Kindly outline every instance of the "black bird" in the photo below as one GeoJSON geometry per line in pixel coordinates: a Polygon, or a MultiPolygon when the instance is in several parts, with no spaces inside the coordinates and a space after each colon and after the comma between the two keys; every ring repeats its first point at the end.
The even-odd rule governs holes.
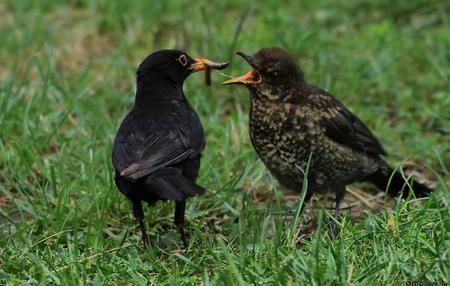
{"type": "Polygon", "coordinates": [[[130,112],[123,121],[118,131],[113,145],[112,160],[115,170],[115,183],[118,188],[132,203],[134,215],[139,223],[142,233],[144,244],[149,245],[143,220],[144,216],[141,201],[147,202],[150,206],[161,200],[168,200],[175,201],[175,214],[174,221],[180,233],[182,240],[186,248],[187,242],[184,230],[184,218],[186,199],[190,197],[204,194],[204,188],[195,183],[199,170],[201,153],[205,146],[204,134],[200,119],[185,97],[183,90],[183,83],[190,74],[196,71],[203,71],[210,72],[210,69],[224,69],[228,63],[216,63],[202,58],[194,60],[185,53],[177,50],[162,50],[153,53],[146,57],[137,70],[137,87],[134,106],[130,112]]]}
{"type": "MultiPolygon", "coordinates": [[[[236,53],[246,60],[251,67],[251,71],[244,75],[224,82],[224,84],[243,84],[250,90],[250,139],[257,153],[271,173],[284,185],[291,190],[300,192],[304,178],[303,172],[306,168],[309,160],[308,185],[305,202],[309,200],[314,193],[334,191],[336,204],[335,215],[338,219],[341,199],[344,197],[346,185],[359,181],[369,181],[394,196],[403,191],[406,183],[401,174],[395,173],[382,158],[386,153],[380,143],[361,120],[351,112],[339,101],[326,91],[305,82],[303,73],[291,55],[279,48],[264,48],[252,57],[241,52],[236,53]]],[[[433,191],[416,181],[411,181],[412,187],[417,198],[426,196],[433,191]]],[[[409,192],[403,192],[403,197],[407,196],[409,192]]]]}

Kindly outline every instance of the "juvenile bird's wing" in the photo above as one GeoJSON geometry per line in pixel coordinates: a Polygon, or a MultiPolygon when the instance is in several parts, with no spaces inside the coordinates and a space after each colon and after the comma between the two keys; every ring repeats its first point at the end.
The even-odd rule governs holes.
{"type": "Polygon", "coordinates": [[[334,97],[322,91],[319,95],[311,95],[311,97],[315,97],[314,101],[318,109],[320,109],[322,117],[321,124],[325,129],[325,134],[331,139],[338,143],[350,148],[373,156],[386,155],[385,151],[378,140],[361,120],[347,109],[334,97]]]}
{"type": "Polygon", "coordinates": [[[145,128],[138,128],[138,130],[131,130],[134,128],[122,128],[128,132],[122,132],[120,128],[113,149],[113,157],[112,155],[113,164],[122,177],[133,181],[148,175],[166,166],[171,165],[197,155],[203,150],[203,138],[198,138],[185,133],[191,130],[185,129],[181,125],[177,128],[153,122],[147,122],[145,128]]]}

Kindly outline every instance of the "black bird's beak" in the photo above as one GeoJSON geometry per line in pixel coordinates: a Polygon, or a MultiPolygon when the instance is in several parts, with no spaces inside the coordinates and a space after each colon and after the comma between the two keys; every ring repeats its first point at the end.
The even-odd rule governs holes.
{"type": "Polygon", "coordinates": [[[229,65],[228,64],[227,62],[223,63],[217,63],[204,58],[197,58],[194,63],[190,65],[189,69],[190,69],[195,72],[198,71],[205,71],[205,82],[207,86],[211,85],[211,70],[213,69],[220,70],[225,68],[229,65]]]}
{"type": "Polygon", "coordinates": [[[262,81],[261,77],[259,73],[256,69],[253,63],[252,58],[252,57],[242,52],[237,52],[237,54],[243,58],[251,65],[252,69],[247,73],[239,77],[233,78],[222,83],[225,85],[232,84],[242,84],[247,85],[258,84],[262,82],[262,81]]]}
{"type": "Polygon", "coordinates": [[[220,63],[214,62],[210,60],[203,58],[196,58],[195,61],[189,68],[194,71],[206,71],[212,69],[221,70],[227,67],[229,63],[225,62],[226,63],[220,63]]]}

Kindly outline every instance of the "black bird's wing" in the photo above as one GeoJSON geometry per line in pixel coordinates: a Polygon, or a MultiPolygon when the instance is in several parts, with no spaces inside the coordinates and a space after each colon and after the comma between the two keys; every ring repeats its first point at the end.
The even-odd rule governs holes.
{"type": "Polygon", "coordinates": [[[124,144],[120,144],[115,150],[113,154],[114,158],[118,158],[117,162],[119,163],[117,166],[121,176],[129,179],[136,180],[154,172],[164,167],[181,161],[191,156],[195,155],[198,151],[190,147],[188,142],[184,142],[185,140],[184,136],[179,129],[176,131],[170,131],[165,134],[152,134],[143,140],[139,140],[136,136],[131,135],[124,144]],[[120,158],[124,158],[128,155],[133,153],[132,157],[137,159],[131,164],[126,164],[131,160],[120,160],[120,158]]]}
{"type": "Polygon", "coordinates": [[[145,123],[136,121],[132,118],[126,119],[119,130],[113,149],[113,154],[112,158],[114,167],[119,171],[121,176],[132,181],[139,179],[152,173],[162,168],[182,161],[190,157],[194,157],[200,153],[204,147],[203,134],[191,130],[189,125],[181,119],[177,117],[172,117],[163,122],[157,121],[146,121],[145,123]]]}
{"type": "Polygon", "coordinates": [[[361,120],[351,112],[340,102],[332,96],[323,91],[318,95],[311,95],[311,97],[315,97],[314,101],[318,106],[322,113],[321,125],[325,128],[325,134],[331,139],[338,143],[355,150],[374,156],[385,155],[387,154],[378,140],[361,120]]]}

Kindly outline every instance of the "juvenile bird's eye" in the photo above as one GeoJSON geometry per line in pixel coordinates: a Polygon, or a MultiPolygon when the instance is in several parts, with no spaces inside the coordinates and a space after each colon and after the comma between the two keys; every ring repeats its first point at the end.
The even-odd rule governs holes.
{"type": "Polygon", "coordinates": [[[178,59],[179,62],[184,66],[188,65],[187,64],[187,59],[186,55],[181,55],[178,59]]]}
{"type": "Polygon", "coordinates": [[[278,72],[274,71],[271,71],[267,72],[267,75],[272,78],[276,78],[278,76],[278,72]]]}

